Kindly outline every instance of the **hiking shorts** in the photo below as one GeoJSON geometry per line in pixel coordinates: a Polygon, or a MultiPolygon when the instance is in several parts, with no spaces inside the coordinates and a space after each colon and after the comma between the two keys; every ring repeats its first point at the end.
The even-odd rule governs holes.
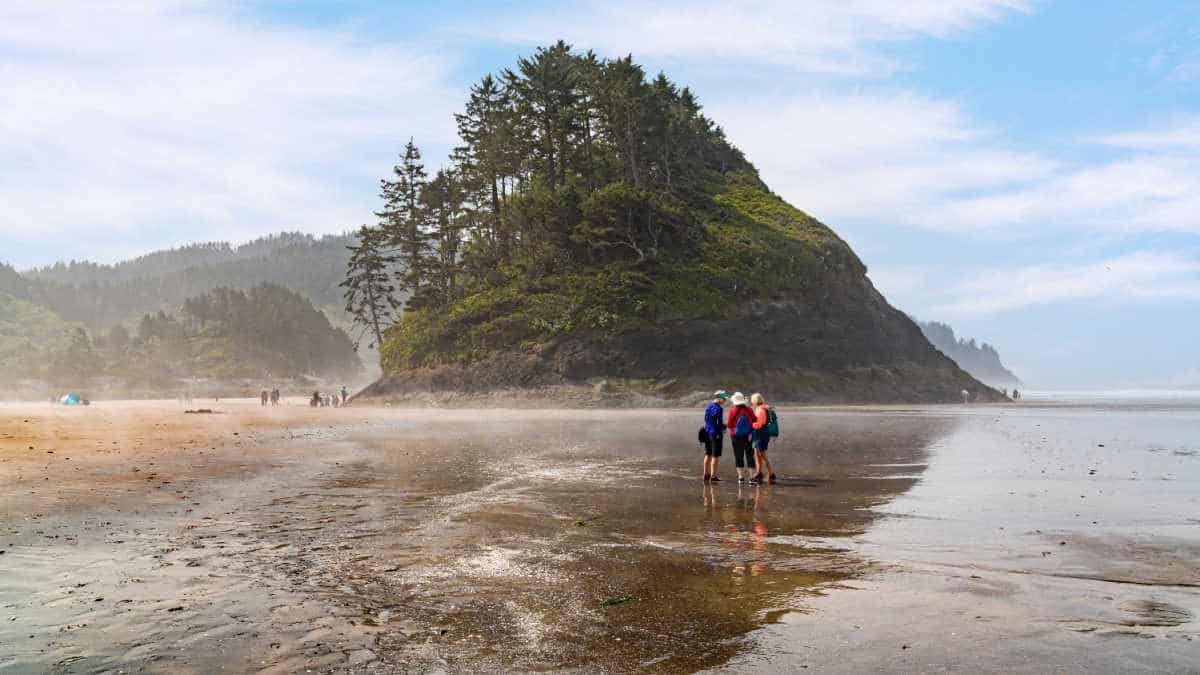
{"type": "Polygon", "coordinates": [[[763,452],[767,452],[771,437],[769,433],[766,429],[755,430],[754,437],[754,448],[758,451],[763,452]]]}
{"type": "Polygon", "coordinates": [[[712,457],[719,457],[722,455],[723,445],[723,435],[719,432],[715,435],[708,435],[705,444],[705,455],[712,457]]]}
{"type": "Polygon", "coordinates": [[[734,453],[735,464],[737,468],[747,467],[754,469],[756,464],[751,444],[751,435],[744,436],[732,436],[732,445],[734,453]]]}

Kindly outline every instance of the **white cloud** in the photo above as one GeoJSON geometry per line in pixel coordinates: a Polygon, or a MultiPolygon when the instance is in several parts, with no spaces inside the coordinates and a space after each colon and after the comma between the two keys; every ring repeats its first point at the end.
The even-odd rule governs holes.
{"type": "Polygon", "coordinates": [[[607,54],[684,59],[692,57],[759,63],[767,62],[805,71],[846,75],[887,75],[902,66],[882,50],[889,44],[920,37],[950,38],[1015,13],[1032,11],[1033,0],[909,0],[900,3],[887,0],[750,0],[742,2],[679,0],[651,4],[626,0],[592,0],[554,14],[531,17],[506,17],[506,21],[487,27],[489,38],[501,37],[532,45],[541,44],[550,36],[562,36],[566,41],[607,54]]]}
{"type": "Polygon", "coordinates": [[[913,214],[912,221],[932,227],[976,231],[1023,225],[1027,231],[1049,228],[1086,229],[1101,228],[1111,231],[1130,233],[1181,231],[1200,232],[1200,162],[1193,158],[1137,156],[1092,167],[1076,168],[1061,172],[1039,183],[1013,190],[997,190],[983,196],[950,200],[929,206],[925,211],[913,214]]]}
{"type": "Polygon", "coordinates": [[[1109,135],[1101,138],[1099,142],[1114,146],[1145,151],[1184,151],[1200,149],[1200,115],[1176,119],[1171,122],[1150,128],[1109,135]]]}
{"type": "Polygon", "coordinates": [[[410,133],[443,143],[452,137],[450,110],[459,97],[446,88],[445,65],[412,46],[367,46],[334,31],[315,32],[257,25],[218,3],[180,1],[171,3],[89,2],[6,3],[0,6],[0,92],[0,233],[19,241],[69,236],[99,242],[122,236],[135,251],[139,237],[155,244],[184,237],[243,238],[286,227],[337,232],[369,217],[370,206],[357,191],[353,196],[339,192],[338,178],[369,185],[387,169],[377,161],[383,148],[396,151],[410,133]]]}
{"type": "Polygon", "coordinates": [[[1169,125],[1112,134],[1083,144],[1098,144],[1126,151],[1126,156],[1084,164],[1060,160],[1046,153],[1015,150],[1005,136],[976,122],[954,102],[907,93],[891,94],[820,95],[801,94],[749,102],[723,101],[709,107],[714,117],[722,122],[730,138],[754,160],[768,184],[790,201],[832,224],[856,222],[897,225],[974,236],[1032,237],[1052,231],[1103,231],[1118,235],[1152,232],[1200,232],[1200,118],[1186,118],[1169,125]]]}
{"type": "Polygon", "coordinates": [[[910,94],[800,95],[745,104],[731,101],[710,106],[713,117],[721,121],[733,143],[748,153],[772,188],[797,205],[832,224],[853,220],[932,227],[925,219],[929,211],[961,198],[961,194],[1026,186],[1053,176],[1059,165],[1040,154],[1008,150],[995,132],[980,127],[953,102],[910,94]]]}
{"type": "Polygon", "coordinates": [[[1101,261],[1070,265],[1037,265],[1013,269],[995,270],[979,273],[963,282],[952,284],[942,293],[947,299],[923,312],[951,320],[993,315],[1029,307],[1097,300],[1108,304],[1137,303],[1166,300],[1188,303],[1200,302],[1200,257],[1162,251],[1139,251],[1101,261]]]}
{"type": "Polygon", "coordinates": [[[1168,123],[1106,135],[1094,142],[1127,152],[1125,156],[1084,166],[1063,167],[1044,180],[1014,189],[994,190],[977,197],[949,200],[929,206],[925,212],[915,214],[914,219],[934,227],[975,230],[1011,226],[1099,229],[1117,233],[1176,232],[1200,233],[1200,125],[1200,116],[1178,118],[1168,123]]]}
{"type": "Polygon", "coordinates": [[[927,268],[914,265],[881,265],[871,267],[868,274],[874,286],[888,298],[892,298],[906,295],[922,289],[928,281],[930,274],[927,268]]]}

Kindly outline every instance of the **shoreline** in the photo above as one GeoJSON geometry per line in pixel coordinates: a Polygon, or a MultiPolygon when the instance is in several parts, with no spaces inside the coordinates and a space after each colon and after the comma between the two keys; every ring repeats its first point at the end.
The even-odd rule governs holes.
{"type": "Polygon", "coordinates": [[[702,485],[694,436],[698,410],[440,409],[436,426],[422,409],[263,407],[247,400],[221,402],[222,415],[184,415],[176,402],[100,404],[84,408],[0,404],[0,609],[0,668],[156,669],[413,670],[465,667],[475,670],[727,670],[1028,669],[1033,665],[1175,669],[1200,657],[1200,606],[1195,509],[1200,503],[1200,439],[1189,435],[1200,408],[1181,414],[994,405],[782,407],[783,436],[771,449],[782,479],[776,486],[737,486],[729,453],[722,462],[723,483],[702,485]]]}

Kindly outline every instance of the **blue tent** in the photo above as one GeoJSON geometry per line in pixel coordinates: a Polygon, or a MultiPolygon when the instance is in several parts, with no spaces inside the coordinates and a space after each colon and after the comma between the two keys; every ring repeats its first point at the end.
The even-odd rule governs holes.
{"type": "Polygon", "coordinates": [[[61,397],[60,403],[64,405],[80,405],[82,401],[78,394],[74,393],[70,393],[61,397]]]}

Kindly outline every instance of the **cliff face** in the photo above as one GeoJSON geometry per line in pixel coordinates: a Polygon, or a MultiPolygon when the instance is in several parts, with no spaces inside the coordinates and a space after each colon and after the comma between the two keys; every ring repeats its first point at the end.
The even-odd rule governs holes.
{"type": "Polygon", "coordinates": [[[918,326],[933,346],[948,356],[974,377],[994,387],[1010,387],[1020,385],[1021,381],[1014,373],[1004,366],[996,349],[986,342],[977,345],[974,339],[957,338],[950,325],[937,322],[919,322],[918,326]]]}

